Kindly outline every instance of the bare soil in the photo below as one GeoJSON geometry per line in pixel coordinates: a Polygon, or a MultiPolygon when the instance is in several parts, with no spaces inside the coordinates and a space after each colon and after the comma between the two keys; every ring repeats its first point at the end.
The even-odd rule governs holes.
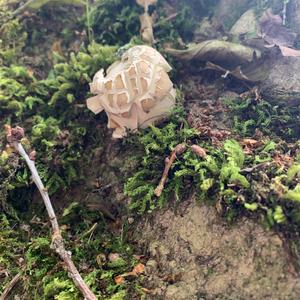
{"type": "Polygon", "coordinates": [[[176,210],[170,209],[157,213],[141,223],[136,234],[139,244],[148,251],[149,259],[146,265],[146,274],[145,285],[151,292],[146,299],[165,300],[236,299],[290,299],[299,299],[300,291],[300,285],[299,276],[295,271],[287,253],[284,243],[275,232],[265,229],[253,220],[243,219],[230,226],[220,219],[214,207],[197,204],[195,199],[181,204],[176,210]]]}

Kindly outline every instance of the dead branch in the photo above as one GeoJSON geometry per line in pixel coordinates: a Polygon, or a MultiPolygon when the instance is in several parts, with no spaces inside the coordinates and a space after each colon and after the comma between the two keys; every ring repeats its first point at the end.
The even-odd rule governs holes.
{"type": "Polygon", "coordinates": [[[154,194],[158,197],[160,197],[164,188],[165,183],[168,177],[168,174],[170,169],[178,155],[182,154],[186,149],[186,145],[184,144],[178,144],[174,149],[171,154],[170,158],[166,158],[165,162],[165,166],[162,177],[159,184],[156,188],[154,192],[154,194]]]}
{"type": "Polygon", "coordinates": [[[39,175],[35,165],[34,161],[30,159],[22,145],[20,141],[24,136],[24,129],[20,127],[12,128],[10,126],[6,126],[7,136],[8,141],[25,160],[32,174],[32,178],[38,189],[42,197],[51,223],[52,229],[52,242],[51,249],[52,247],[64,262],[67,268],[69,277],[71,278],[76,286],[81,292],[86,300],[97,300],[96,296],[93,293],[86,284],[79,273],[71,258],[71,253],[65,249],[64,243],[59,226],[49,195],[47,190],[44,186],[39,175]]]}
{"type": "Polygon", "coordinates": [[[252,167],[245,168],[240,171],[242,173],[252,173],[254,170],[263,169],[272,165],[274,163],[272,162],[265,162],[255,165],[252,167]]]}
{"type": "Polygon", "coordinates": [[[9,283],[7,286],[4,290],[1,296],[0,295],[0,300],[4,300],[8,299],[8,297],[10,293],[15,286],[19,281],[21,279],[21,275],[20,273],[13,277],[13,278],[9,283]]]}
{"type": "Polygon", "coordinates": [[[15,17],[21,14],[29,8],[31,4],[35,2],[37,0],[30,0],[28,1],[15,10],[12,14],[13,17],[15,17]]]}

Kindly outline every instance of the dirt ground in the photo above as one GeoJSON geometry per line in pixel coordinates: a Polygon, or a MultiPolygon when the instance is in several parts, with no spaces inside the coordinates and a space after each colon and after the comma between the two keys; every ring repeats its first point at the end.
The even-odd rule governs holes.
{"type": "Polygon", "coordinates": [[[253,221],[244,219],[230,226],[220,219],[213,207],[198,204],[193,200],[179,204],[176,212],[170,209],[155,214],[142,222],[136,234],[140,244],[148,253],[150,257],[146,265],[145,287],[151,290],[152,294],[148,295],[146,299],[157,300],[163,299],[168,300],[233,299],[270,299],[274,300],[289,299],[299,299],[300,291],[300,284],[299,277],[292,266],[283,242],[274,231],[269,231],[253,221]]]}

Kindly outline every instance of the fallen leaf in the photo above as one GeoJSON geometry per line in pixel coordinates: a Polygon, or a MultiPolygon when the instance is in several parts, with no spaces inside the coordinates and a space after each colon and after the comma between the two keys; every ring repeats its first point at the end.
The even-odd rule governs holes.
{"type": "Polygon", "coordinates": [[[133,273],[137,274],[141,274],[145,272],[145,265],[141,263],[139,263],[139,264],[135,266],[132,272],[133,273]]]}
{"type": "Polygon", "coordinates": [[[146,256],[144,255],[133,255],[133,256],[136,260],[140,260],[146,256]]]}
{"type": "Polygon", "coordinates": [[[280,49],[283,56],[288,57],[300,57],[300,50],[296,50],[288,47],[283,46],[279,46],[280,49]]]}
{"type": "Polygon", "coordinates": [[[273,161],[280,166],[289,166],[293,164],[294,162],[293,158],[289,155],[279,153],[275,153],[274,158],[273,156],[273,161]]]}
{"type": "Polygon", "coordinates": [[[206,155],[206,150],[203,148],[197,145],[192,145],[191,148],[192,151],[198,156],[202,158],[205,158],[207,154],[206,155]]]}
{"type": "Polygon", "coordinates": [[[280,46],[292,47],[295,41],[297,34],[290,29],[285,27],[282,23],[282,18],[278,15],[274,15],[270,9],[266,11],[265,11],[263,15],[260,20],[260,24],[261,34],[262,39],[266,41],[269,45],[275,45],[273,44],[280,46]]]}
{"type": "Polygon", "coordinates": [[[182,274],[180,273],[176,274],[172,274],[164,276],[162,279],[164,282],[169,282],[167,283],[173,284],[180,280],[182,276],[182,274]]]}
{"type": "Polygon", "coordinates": [[[150,294],[154,294],[154,291],[146,288],[144,288],[142,286],[141,291],[143,291],[145,293],[150,294]]]}
{"type": "Polygon", "coordinates": [[[114,278],[115,283],[119,285],[124,283],[125,281],[124,277],[122,276],[124,275],[119,275],[114,278]]]}
{"type": "Polygon", "coordinates": [[[242,140],[241,143],[243,145],[251,146],[253,147],[257,146],[261,144],[262,143],[254,139],[248,138],[246,138],[242,140]]]}

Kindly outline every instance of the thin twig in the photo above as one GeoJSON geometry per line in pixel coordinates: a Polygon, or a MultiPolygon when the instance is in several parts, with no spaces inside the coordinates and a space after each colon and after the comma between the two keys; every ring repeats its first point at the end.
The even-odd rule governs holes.
{"type": "Polygon", "coordinates": [[[20,273],[13,277],[13,278],[9,283],[7,286],[4,290],[1,296],[0,295],[0,300],[4,300],[8,299],[8,297],[10,293],[15,286],[19,281],[21,279],[21,275],[20,273]]]}
{"type": "Polygon", "coordinates": [[[12,13],[12,17],[16,17],[18,15],[24,12],[32,3],[36,1],[37,0],[30,0],[28,1],[24,4],[18,8],[12,13]]]}
{"type": "Polygon", "coordinates": [[[24,135],[24,131],[22,127],[17,127],[12,129],[10,126],[6,126],[7,134],[7,140],[18,152],[25,160],[32,174],[32,178],[34,182],[38,188],[45,204],[52,228],[52,247],[64,262],[67,268],[69,277],[73,280],[74,283],[81,292],[86,300],[97,300],[96,296],[93,293],[86,284],[79,273],[71,258],[71,253],[65,249],[64,243],[58,223],[49,195],[47,190],[43,184],[36,168],[34,161],[30,159],[20,142],[24,135]]]}
{"type": "Polygon", "coordinates": [[[271,163],[273,162],[265,162],[255,165],[252,167],[245,168],[240,171],[242,173],[251,173],[255,170],[262,168],[268,167],[273,164],[271,163]]]}
{"type": "Polygon", "coordinates": [[[177,17],[178,13],[174,13],[169,16],[165,18],[160,20],[152,26],[154,27],[152,28],[156,28],[162,24],[170,21],[177,17]]]}
{"type": "Polygon", "coordinates": [[[178,144],[174,149],[171,154],[170,158],[167,158],[165,162],[165,166],[162,177],[159,184],[156,188],[154,192],[154,194],[158,197],[160,197],[164,188],[165,183],[168,177],[168,174],[171,167],[178,155],[182,154],[186,149],[186,145],[184,144],[178,144]]]}
{"type": "Polygon", "coordinates": [[[282,20],[282,25],[286,26],[284,25],[286,25],[287,13],[287,6],[288,2],[287,1],[283,1],[283,6],[282,17],[283,15],[282,20]]]}

